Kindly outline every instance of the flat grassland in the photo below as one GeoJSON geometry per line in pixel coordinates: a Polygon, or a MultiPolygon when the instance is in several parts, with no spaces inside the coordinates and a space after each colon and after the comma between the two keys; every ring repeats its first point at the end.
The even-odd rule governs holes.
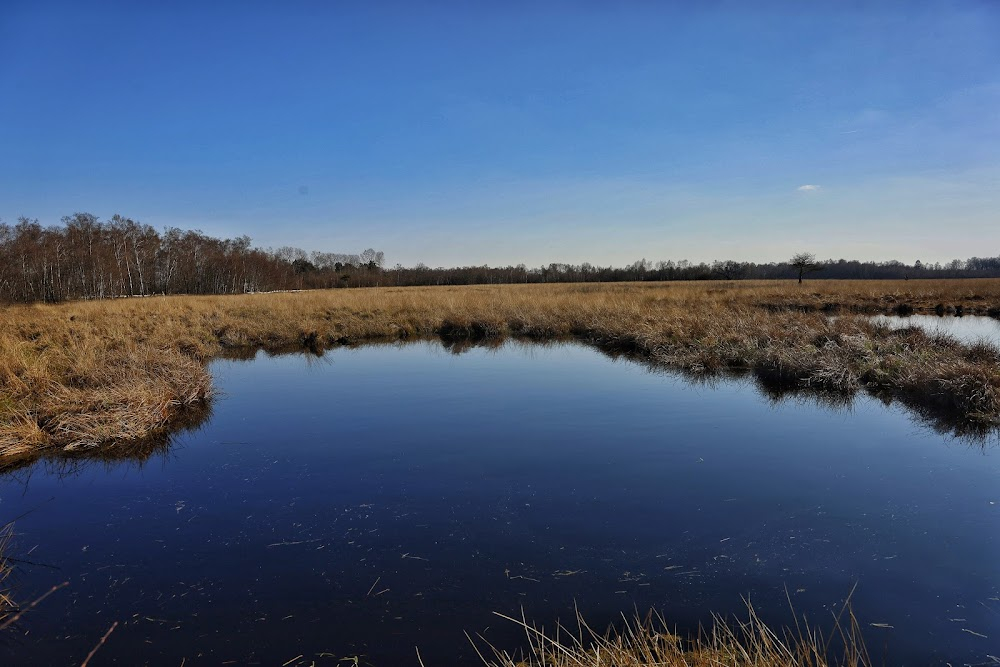
{"type": "Polygon", "coordinates": [[[864,389],[888,400],[899,400],[931,420],[962,431],[991,431],[1000,424],[1000,350],[989,344],[964,345],[911,328],[896,330],[871,322],[864,313],[955,312],[1000,315],[1000,280],[813,281],[800,285],[792,281],[572,284],[353,289],[230,296],[175,296],[0,307],[0,467],[14,467],[44,456],[127,456],[206,412],[212,393],[206,362],[219,354],[240,354],[257,349],[321,351],[336,345],[437,336],[446,341],[495,341],[511,335],[539,340],[573,338],[609,352],[625,353],[694,374],[749,372],[769,391],[810,390],[844,397],[864,389]]]}

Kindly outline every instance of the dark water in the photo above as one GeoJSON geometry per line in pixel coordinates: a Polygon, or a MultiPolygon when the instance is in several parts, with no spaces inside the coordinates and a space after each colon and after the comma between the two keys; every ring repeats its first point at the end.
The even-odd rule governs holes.
{"type": "Polygon", "coordinates": [[[657,609],[685,630],[710,619],[709,612],[739,613],[748,594],[767,621],[789,622],[786,588],[797,610],[823,629],[856,582],[855,610],[865,624],[871,653],[888,664],[987,663],[1000,652],[1000,452],[936,434],[901,409],[862,397],[840,411],[801,399],[774,404],[743,381],[698,385],[576,346],[477,348],[455,356],[433,342],[336,351],[319,360],[293,356],[213,363],[217,386],[225,392],[208,424],[147,464],[99,464],[60,470],[43,466],[0,480],[0,517],[20,516],[15,552],[50,567],[21,565],[13,583],[17,597],[29,600],[58,582],[71,582],[2,638],[0,664],[78,664],[115,620],[120,624],[91,664],[347,664],[338,659],[361,655],[360,664],[416,665],[416,646],[427,666],[477,663],[464,631],[512,648],[523,645],[523,633],[491,612],[525,616],[547,626],[572,619],[574,604],[599,628],[633,610],[657,609]]]}

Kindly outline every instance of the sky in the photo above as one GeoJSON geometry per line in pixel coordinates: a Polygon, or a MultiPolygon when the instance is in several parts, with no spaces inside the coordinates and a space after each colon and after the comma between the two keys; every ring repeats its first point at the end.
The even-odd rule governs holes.
{"type": "Polygon", "coordinates": [[[926,262],[1000,254],[1000,1],[949,2],[420,2],[228,2],[116,3],[1,0],[0,5],[0,219],[10,224],[23,215],[56,225],[61,217],[82,210],[106,219],[118,213],[152,225],[197,229],[214,236],[250,235],[256,245],[354,253],[370,246],[385,252],[387,265],[627,264],[639,259],[781,261],[802,250],[823,257],[926,262]]]}

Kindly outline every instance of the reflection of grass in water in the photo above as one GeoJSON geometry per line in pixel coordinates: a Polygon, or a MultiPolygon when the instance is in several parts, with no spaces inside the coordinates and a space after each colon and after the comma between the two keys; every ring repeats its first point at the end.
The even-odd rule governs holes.
{"type": "Polygon", "coordinates": [[[206,423],[212,414],[211,403],[193,404],[172,420],[170,430],[162,428],[143,438],[115,442],[113,446],[64,449],[49,448],[0,457],[0,475],[16,475],[18,470],[29,468],[38,462],[45,463],[46,473],[59,477],[66,477],[78,474],[83,468],[98,465],[119,467],[123,464],[141,466],[156,456],[166,456],[177,439],[187,433],[196,431],[206,423]]]}
{"type": "Polygon", "coordinates": [[[13,536],[14,522],[9,522],[0,527],[0,632],[7,630],[19,621],[28,612],[36,607],[52,594],[68,585],[68,581],[54,586],[45,593],[26,605],[20,605],[15,602],[6,583],[13,571],[15,559],[8,554],[13,536]]]}
{"type": "MultiPolygon", "coordinates": [[[[736,380],[749,377],[754,388],[771,403],[775,405],[791,402],[839,411],[851,410],[858,392],[862,390],[888,407],[897,402],[907,408],[910,415],[920,423],[938,434],[958,439],[967,444],[983,448],[1000,445],[1000,429],[995,418],[986,418],[982,415],[966,415],[948,403],[947,392],[942,396],[929,396],[922,392],[904,393],[878,386],[868,387],[857,383],[846,387],[824,382],[811,382],[769,367],[755,368],[724,367],[709,371],[703,368],[683,368],[660,362],[648,355],[605,348],[603,352],[612,359],[624,358],[644,366],[649,372],[676,375],[693,384],[714,387],[721,380],[736,380]]],[[[992,343],[979,342],[968,346],[965,353],[968,357],[988,364],[1000,358],[1000,349],[992,343]]],[[[936,345],[961,348],[953,339],[931,336],[931,341],[936,345]]],[[[922,331],[913,332],[918,337],[924,335],[922,331]]]]}
{"type": "Polygon", "coordinates": [[[512,335],[538,341],[574,338],[607,351],[626,352],[694,374],[712,374],[732,370],[751,371],[774,387],[801,388],[849,394],[863,389],[894,398],[941,419],[990,428],[1000,423],[1000,353],[994,348],[970,346],[915,330],[896,330],[847,313],[830,322],[823,312],[888,311],[906,303],[917,309],[948,303],[983,312],[1000,306],[1000,280],[951,281],[814,281],[802,287],[787,281],[486,286],[366,289],[217,297],[171,297],[6,307],[0,322],[0,456],[8,462],[47,450],[113,449],[169,431],[182,423],[184,412],[210,401],[211,389],[205,362],[216,356],[262,349],[272,352],[306,350],[318,355],[331,346],[438,336],[457,353],[472,341],[496,342],[512,335]]]}
{"type": "Polygon", "coordinates": [[[525,628],[529,648],[526,654],[511,654],[494,648],[480,638],[478,643],[487,645],[479,654],[486,667],[716,667],[724,665],[728,667],[864,667],[872,664],[864,643],[860,625],[847,604],[836,619],[828,638],[796,620],[796,627],[777,630],[768,627],[748,604],[747,620],[729,621],[714,615],[712,626],[687,639],[675,633],[664,619],[652,613],[643,618],[638,616],[601,634],[590,628],[578,612],[576,632],[559,626],[555,633],[546,633],[525,621],[499,615],[525,628]]]}
{"type": "Polygon", "coordinates": [[[13,523],[10,522],[0,527],[0,624],[5,622],[11,613],[15,612],[17,608],[14,602],[9,595],[9,591],[6,586],[6,582],[10,575],[12,570],[11,565],[7,556],[7,552],[13,533],[13,523]]]}

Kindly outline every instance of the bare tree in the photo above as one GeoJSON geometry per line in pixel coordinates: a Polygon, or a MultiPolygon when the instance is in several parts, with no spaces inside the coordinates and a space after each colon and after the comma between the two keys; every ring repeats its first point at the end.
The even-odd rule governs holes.
{"type": "Polygon", "coordinates": [[[821,264],[816,262],[815,255],[811,253],[798,253],[791,258],[789,265],[798,271],[798,284],[803,283],[803,274],[817,271],[823,268],[821,264]]]}

